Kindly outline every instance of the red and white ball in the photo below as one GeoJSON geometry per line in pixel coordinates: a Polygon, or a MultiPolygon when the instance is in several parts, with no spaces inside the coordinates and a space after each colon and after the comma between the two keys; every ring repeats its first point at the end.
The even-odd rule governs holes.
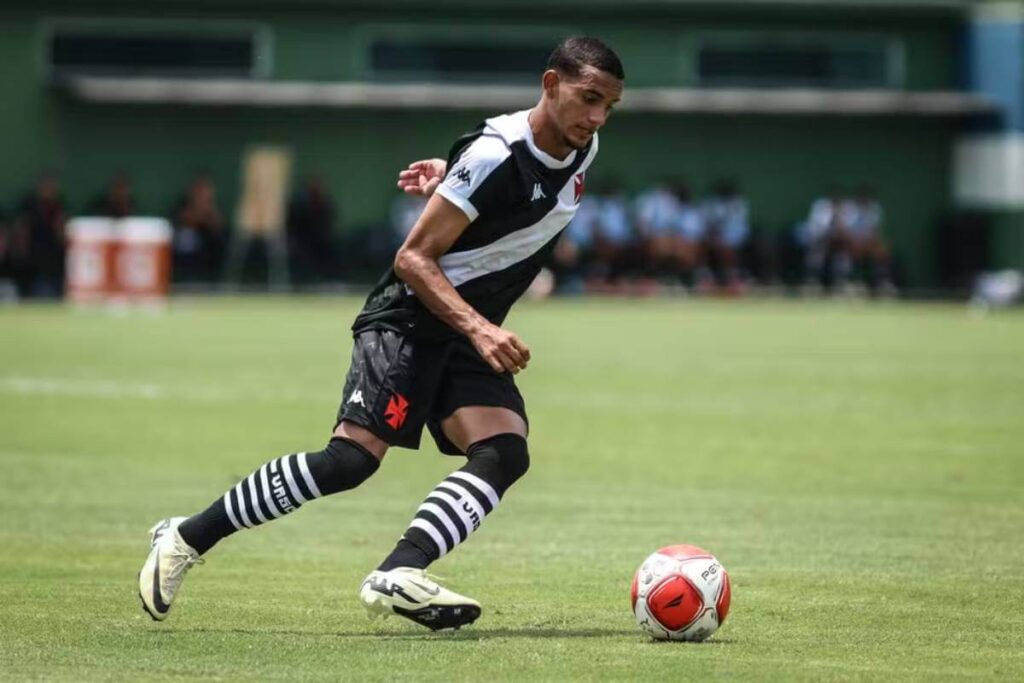
{"type": "Polygon", "coordinates": [[[675,545],[662,548],[648,557],[635,573],[630,594],[637,624],[656,640],[702,641],[715,632],[726,618],[730,607],[731,589],[727,572],[711,553],[693,545],[675,545]]]}

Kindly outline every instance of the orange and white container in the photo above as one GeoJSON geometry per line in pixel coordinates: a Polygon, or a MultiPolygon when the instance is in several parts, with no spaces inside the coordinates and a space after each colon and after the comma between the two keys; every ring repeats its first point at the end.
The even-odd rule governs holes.
{"type": "Polygon", "coordinates": [[[168,297],[171,277],[171,250],[172,230],[168,220],[152,217],[128,217],[117,222],[118,242],[115,273],[118,294],[133,303],[159,303],[168,297]]]}
{"type": "Polygon", "coordinates": [[[68,299],[77,303],[101,303],[117,292],[117,281],[115,275],[118,231],[113,219],[98,217],[78,217],[70,220],[67,226],[68,246],[66,254],[66,287],[68,299]]]}

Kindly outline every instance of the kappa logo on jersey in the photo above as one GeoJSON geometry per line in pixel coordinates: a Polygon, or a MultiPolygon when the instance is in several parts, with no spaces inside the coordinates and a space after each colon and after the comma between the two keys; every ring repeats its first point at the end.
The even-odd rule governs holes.
{"type": "Polygon", "coordinates": [[[577,205],[580,202],[583,195],[585,184],[585,173],[580,173],[575,175],[574,194],[574,200],[577,205]]]}
{"type": "Polygon", "coordinates": [[[539,182],[534,185],[531,201],[536,201],[543,198],[546,198],[546,195],[543,191],[542,185],[539,182]]]}
{"type": "Polygon", "coordinates": [[[361,390],[355,390],[347,402],[360,405],[364,408],[366,408],[366,405],[364,401],[363,394],[361,390]]]}
{"type": "Polygon", "coordinates": [[[457,179],[463,182],[463,183],[470,184],[471,180],[471,171],[467,168],[463,168],[458,170],[455,175],[457,179]]]}
{"type": "Polygon", "coordinates": [[[396,431],[400,429],[406,420],[409,404],[406,398],[396,392],[389,400],[385,410],[385,419],[388,425],[396,431]]]}

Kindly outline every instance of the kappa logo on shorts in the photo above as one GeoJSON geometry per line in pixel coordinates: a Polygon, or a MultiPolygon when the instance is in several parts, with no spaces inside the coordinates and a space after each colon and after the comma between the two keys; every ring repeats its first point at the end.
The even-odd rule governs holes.
{"type": "Polygon", "coordinates": [[[406,398],[396,392],[389,400],[384,413],[387,424],[396,431],[400,429],[406,420],[409,404],[406,398]]]}

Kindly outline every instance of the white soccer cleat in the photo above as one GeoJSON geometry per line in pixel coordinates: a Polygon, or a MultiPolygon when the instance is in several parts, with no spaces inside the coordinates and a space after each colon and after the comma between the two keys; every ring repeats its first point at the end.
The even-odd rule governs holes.
{"type": "Polygon", "coordinates": [[[360,590],[360,599],[372,618],[376,616],[387,616],[394,613],[434,630],[449,628],[457,629],[473,622],[481,615],[481,607],[476,601],[453,592],[441,586],[427,575],[425,570],[407,567],[399,567],[386,572],[378,570],[374,571],[364,580],[360,590]]]}
{"type": "Polygon", "coordinates": [[[173,517],[160,521],[150,529],[151,536],[151,550],[139,575],[139,595],[144,609],[154,620],[161,621],[166,618],[185,575],[192,566],[202,562],[197,552],[185,543],[178,532],[178,526],[187,518],[183,517],[173,517]]]}

